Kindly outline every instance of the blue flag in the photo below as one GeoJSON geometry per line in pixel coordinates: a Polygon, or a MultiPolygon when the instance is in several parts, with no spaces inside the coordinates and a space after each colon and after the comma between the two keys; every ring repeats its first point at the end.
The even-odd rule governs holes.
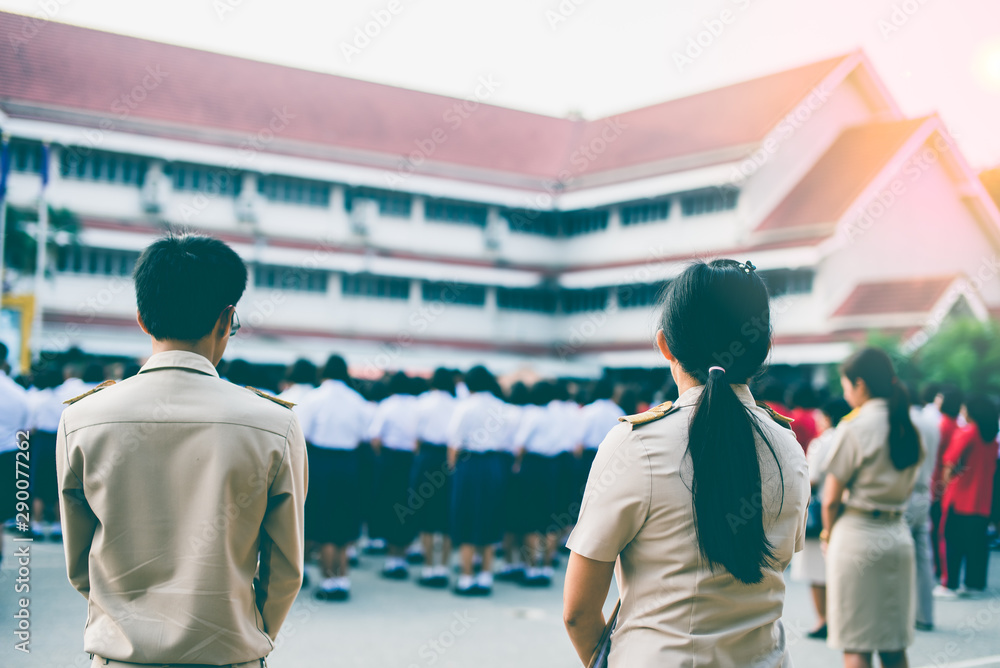
{"type": "Polygon", "coordinates": [[[50,148],[48,143],[43,143],[42,145],[40,173],[41,177],[41,188],[44,190],[47,185],[49,176],[49,164],[50,148]]]}
{"type": "Polygon", "coordinates": [[[6,139],[1,139],[2,145],[0,148],[0,200],[4,200],[6,196],[8,175],[10,170],[11,159],[9,141],[6,139]]]}

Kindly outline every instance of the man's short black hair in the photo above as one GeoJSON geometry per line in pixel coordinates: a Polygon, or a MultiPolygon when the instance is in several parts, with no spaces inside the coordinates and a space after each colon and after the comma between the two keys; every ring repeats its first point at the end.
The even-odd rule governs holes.
{"type": "Polygon", "coordinates": [[[155,339],[193,341],[200,339],[211,333],[226,306],[235,306],[246,288],[247,270],[243,261],[230,247],[220,240],[200,235],[172,235],[157,240],[143,251],[134,270],[134,280],[139,314],[147,330],[155,339]]]}

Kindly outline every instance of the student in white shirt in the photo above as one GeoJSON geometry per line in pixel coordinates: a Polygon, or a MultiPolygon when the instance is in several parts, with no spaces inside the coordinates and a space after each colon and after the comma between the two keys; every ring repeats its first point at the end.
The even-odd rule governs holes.
{"type": "Polygon", "coordinates": [[[299,359],[287,370],[286,383],[282,391],[277,397],[294,404],[299,404],[309,392],[315,389],[318,378],[317,366],[307,359],[299,359]]]}
{"type": "Polygon", "coordinates": [[[375,457],[375,489],[371,518],[371,531],[387,541],[388,555],[382,571],[383,577],[400,580],[408,578],[409,574],[405,556],[406,547],[415,539],[416,531],[413,523],[407,521],[409,484],[417,438],[417,397],[412,394],[413,382],[404,372],[398,372],[389,379],[389,396],[379,403],[369,429],[369,438],[375,457]]]}
{"type": "Polygon", "coordinates": [[[448,428],[448,463],[454,468],[451,527],[453,540],[460,548],[461,572],[455,591],[458,595],[487,595],[492,592],[494,547],[503,538],[502,503],[506,473],[504,469],[505,452],[509,452],[517,426],[518,410],[503,401],[501,389],[492,374],[483,367],[477,365],[464,377],[471,395],[458,403],[448,428]],[[483,561],[479,575],[473,576],[473,559],[478,554],[483,561]]]}
{"type": "Polygon", "coordinates": [[[409,513],[404,521],[411,522],[419,532],[424,556],[424,564],[418,585],[436,588],[446,588],[449,583],[448,569],[452,546],[449,530],[451,475],[447,462],[447,432],[456,404],[454,380],[450,371],[439,367],[433,374],[430,390],[420,395],[417,400],[417,446],[410,481],[411,496],[407,499],[409,513]],[[438,551],[435,546],[435,542],[441,544],[438,551]]]}
{"type": "Polygon", "coordinates": [[[583,493],[598,447],[607,435],[619,422],[619,418],[627,414],[613,399],[616,390],[614,382],[606,376],[595,382],[591,391],[588,404],[581,409],[580,416],[583,434],[579,453],[575,492],[572,501],[574,502],[572,514],[575,520],[578,515],[583,493]]]}
{"type": "Polygon", "coordinates": [[[333,354],[324,365],[321,385],[305,396],[298,406],[298,415],[308,447],[310,484],[305,510],[306,539],[320,543],[320,564],[323,578],[315,595],[320,600],[344,601],[350,596],[348,549],[360,536],[361,510],[359,479],[358,445],[366,439],[369,425],[366,402],[352,387],[345,359],[333,354]]]}

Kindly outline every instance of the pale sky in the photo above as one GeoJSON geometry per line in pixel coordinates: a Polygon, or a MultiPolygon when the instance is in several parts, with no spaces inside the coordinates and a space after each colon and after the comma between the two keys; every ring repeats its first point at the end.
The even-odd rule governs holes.
{"type": "Polygon", "coordinates": [[[577,111],[590,118],[654,103],[863,48],[905,113],[914,117],[938,111],[976,169],[1000,165],[1000,2],[993,0],[679,0],[356,0],[350,2],[306,0],[0,0],[0,9],[182,45],[460,97],[470,97],[480,76],[500,83],[489,103],[558,116],[577,111]],[[679,69],[674,56],[725,10],[729,24],[714,23],[717,34],[692,62],[679,69]],[[356,29],[373,20],[373,11],[385,24],[368,44],[354,44],[356,29]],[[345,44],[358,49],[345,55],[345,44]]]}

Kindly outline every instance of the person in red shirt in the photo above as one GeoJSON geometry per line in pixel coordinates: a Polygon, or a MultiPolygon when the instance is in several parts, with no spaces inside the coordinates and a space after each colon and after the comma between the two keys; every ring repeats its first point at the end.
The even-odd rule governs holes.
{"type": "Polygon", "coordinates": [[[934,401],[940,413],[940,439],[931,480],[931,493],[932,501],[930,510],[931,524],[931,539],[936,577],[943,580],[946,576],[945,541],[941,528],[943,515],[941,502],[945,487],[942,481],[943,465],[943,458],[952,437],[958,426],[957,418],[961,409],[963,397],[961,391],[952,384],[942,388],[934,401]]]}
{"type": "Polygon", "coordinates": [[[946,568],[942,585],[953,593],[958,589],[962,566],[965,565],[965,587],[970,593],[984,591],[987,580],[988,550],[987,531],[992,501],[994,475],[997,466],[998,448],[997,434],[1000,429],[1000,410],[991,399],[983,395],[974,395],[966,401],[963,414],[969,424],[956,430],[944,455],[942,480],[945,484],[942,504],[946,550],[946,568]]]}
{"type": "Polygon", "coordinates": [[[804,383],[795,386],[789,391],[787,403],[790,409],[788,416],[794,420],[791,424],[791,428],[797,440],[806,453],[810,444],[819,434],[816,418],[816,410],[819,403],[815,392],[811,385],[804,383]]]}

